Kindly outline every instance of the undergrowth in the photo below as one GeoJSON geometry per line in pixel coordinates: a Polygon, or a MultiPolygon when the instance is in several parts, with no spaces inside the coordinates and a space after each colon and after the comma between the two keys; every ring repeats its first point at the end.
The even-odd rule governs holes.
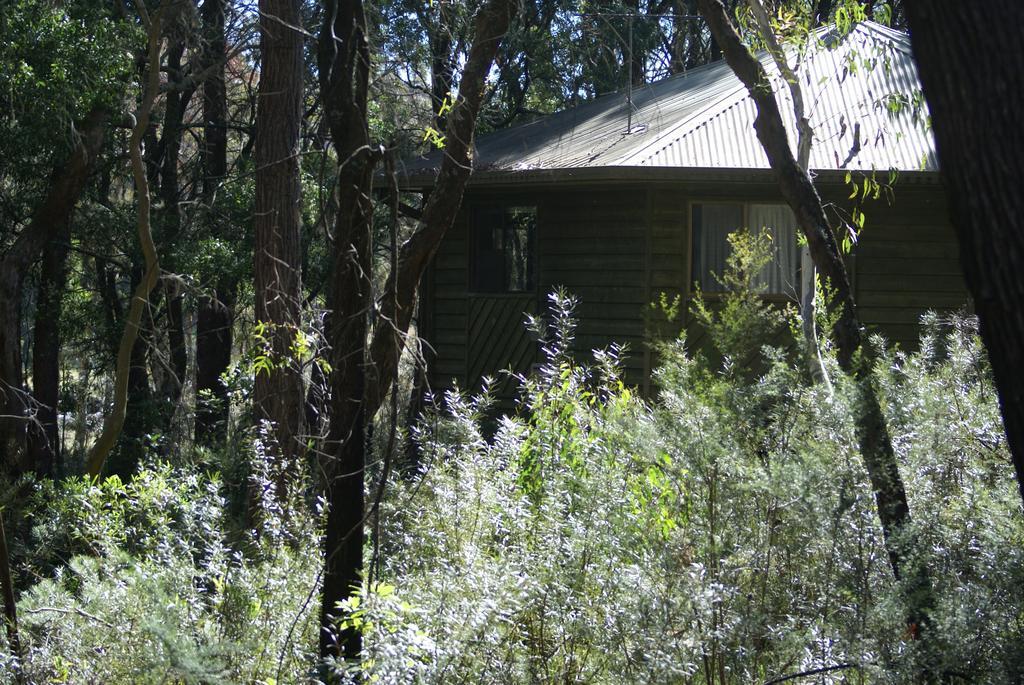
{"type": "MultiPolygon", "coordinates": [[[[585,363],[573,351],[573,299],[555,293],[549,320],[535,322],[545,357],[540,370],[520,383],[519,410],[494,421],[490,396],[451,392],[414,427],[420,472],[397,472],[385,490],[372,564],[363,587],[347,602],[347,622],[365,633],[365,658],[348,675],[369,683],[751,683],[814,670],[817,683],[911,683],[922,654],[950,682],[1015,683],[1024,678],[1024,524],[985,355],[970,320],[926,318],[919,352],[908,354],[879,348],[875,371],[920,541],[919,556],[932,572],[937,600],[925,646],[908,630],[852,424],[852,388],[826,353],[833,391],[811,383],[797,347],[763,346],[764,330],[786,330],[786,315],[753,296],[697,311],[723,349],[707,357],[679,338],[661,346],[656,399],[643,400],[621,379],[619,349],[600,351],[585,363]]],[[[311,682],[316,666],[320,511],[306,502],[274,503],[272,466],[260,449],[251,449],[249,472],[259,486],[246,517],[260,522],[260,536],[247,534],[226,502],[231,491],[214,472],[153,462],[131,481],[36,483],[24,508],[32,529],[17,550],[23,655],[1,651],[0,681],[91,683],[311,682]]]]}

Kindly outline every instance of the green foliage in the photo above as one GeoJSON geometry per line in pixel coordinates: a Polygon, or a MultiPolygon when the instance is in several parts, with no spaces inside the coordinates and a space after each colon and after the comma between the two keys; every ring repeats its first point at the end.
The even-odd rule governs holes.
{"type": "Polygon", "coordinates": [[[51,3],[26,0],[5,3],[0,18],[0,65],[0,151],[0,171],[6,180],[21,179],[29,183],[45,182],[54,159],[63,157],[71,147],[73,124],[94,107],[103,107],[113,111],[121,110],[127,86],[133,82],[133,59],[130,50],[140,44],[140,34],[136,28],[111,16],[109,7],[97,2],[51,3]]]}
{"type": "MultiPolygon", "coordinates": [[[[599,354],[591,367],[569,355],[571,300],[557,295],[544,369],[524,383],[519,415],[500,419],[492,440],[484,435],[486,401],[449,393],[446,410],[427,416],[417,432],[428,471],[414,483],[397,479],[388,488],[382,520],[382,593],[363,588],[356,614],[366,630],[367,657],[362,674],[373,682],[558,683],[759,682],[780,674],[843,663],[856,665],[827,682],[909,682],[920,645],[911,641],[903,623],[899,587],[889,572],[868,478],[860,462],[852,417],[853,387],[838,373],[834,395],[808,384],[803,368],[769,345],[762,348],[765,370],[749,378],[691,357],[682,340],[664,347],[658,400],[648,405],[631,394],[615,375],[614,354],[599,354]]],[[[921,551],[936,577],[940,600],[931,655],[937,669],[959,674],[966,682],[1015,682],[1021,675],[1021,537],[1024,532],[988,372],[971,326],[958,322],[926,336],[921,353],[882,358],[877,367],[918,526],[927,540],[921,551]]]]}
{"type": "MultiPolygon", "coordinates": [[[[0,666],[0,682],[60,682],[161,683],[298,682],[313,662],[316,639],[315,621],[303,605],[314,585],[319,557],[299,550],[316,547],[318,540],[312,527],[290,545],[270,534],[243,556],[231,534],[236,527],[229,519],[221,481],[214,475],[154,463],[126,484],[114,477],[97,484],[81,479],[41,483],[34,489],[30,510],[35,522],[22,568],[37,580],[19,601],[24,661],[0,666]]],[[[276,515],[257,504],[263,522],[276,515]]]]}
{"type": "MultiPolygon", "coordinates": [[[[622,383],[619,348],[597,351],[586,364],[574,350],[574,297],[555,292],[548,315],[532,320],[545,362],[521,382],[518,412],[494,421],[489,397],[451,392],[413,428],[424,470],[416,476],[393,474],[372,539],[380,553],[363,587],[345,602],[341,625],[363,631],[366,655],[359,664],[333,664],[343,679],[377,683],[749,683],[803,670],[848,664],[823,682],[912,683],[922,660],[961,682],[1016,683],[1024,676],[1024,523],[986,358],[970,321],[928,317],[918,353],[881,353],[874,370],[921,544],[915,560],[930,567],[937,602],[925,642],[913,641],[904,623],[903,590],[891,575],[870,485],[858,452],[853,403],[858,394],[830,357],[834,392],[810,384],[802,361],[775,345],[788,314],[765,302],[752,286],[772,251],[766,235],[735,234],[720,300],[697,299],[696,312],[723,364],[677,339],[660,346],[659,397],[645,402],[622,383]]],[[[319,504],[303,502],[301,483],[293,502],[277,502],[274,484],[283,476],[259,430],[249,430],[244,454],[196,455],[196,461],[219,462],[225,478],[195,468],[149,463],[132,481],[71,479],[34,485],[20,518],[33,522],[30,535],[15,547],[24,656],[19,661],[0,648],[0,681],[59,682],[309,682],[316,665],[316,575],[320,565],[319,504]]],[[[317,344],[311,333],[294,336],[289,363],[310,364],[317,344]]],[[[239,364],[231,385],[242,394],[258,369],[255,362],[239,364]]]]}
{"type": "Polygon", "coordinates": [[[910,505],[916,517],[922,546],[929,550],[939,599],[935,622],[942,649],[941,664],[950,672],[965,674],[967,682],[1019,682],[1024,676],[1024,534],[1018,494],[1010,487],[1014,482],[995,391],[985,352],[972,322],[956,318],[943,320],[933,314],[924,317],[920,351],[914,354],[888,353],[878,363],[876,374],[885,395],[887,413],[894,444],[903,468],[910,505]]]}
{"type": "Polygon", "coordinates": [[[713,351],[722,358],[724,368],[730,373],[748,373],[759,364],[761,346],[776,337],[783,328],[785,316],[780,308],[765,300],[756,284],[756,278],[770,262],[774,252],[770,233],[766,231],[756,234],[745,231],[737,231],[728,236],[730,248],[725,274],[714,274],[725,294],[711,302],[698,290],[693,298],[692,309],[695,319],[703,326],[712,342],[713,351]]]}
{"type": "MultiPolygon", "coordinates": [[[[857,450],[851,383],[837,372],[833,394],[809,383],[802,364],[742,328],[781,320],[782,312],[754,308],[741,274],[757,272],[759,238],[747,236],[734,248],[732,304],[707,315],[712,340],[756,350],[760,367],[741,374],[690,352],[682,338],[662,346],[658,399],[645,403],[622,383],[617,348],[598,352],[585,364],[574,355],[573,298],[555,293],[550,316],[533,322],[546,356],[536,375],[522,379],[519,411],[493,422],[488,398],[451,393],[413,429],[425,469],[417,478],[395,474],[384,494],[373,574],[345,604],[342,624],[363,630],[366,652],[361,664],[336,664],[343,678],[380,683],[745,683],[836,664],[854,664],[826,682],[910,683],[922,658],[965,682],[1014,683],[1024,675],[1024,526],[986,359],[971,323],[929,318],[919,353],[884,353],[874,368],[920,538],[919,558],[933,572],[937,601],[927,644],[911,641],[903,620],[902,591],[889,570],[870,485],[857,450]]],[[[316,664],[316,574],[320,561],[319,508],[274,500],[277,468],[257,435],[246,460],[244,512],[231,513],[232,484],[206,472],[151,463],[129,482],[72,480],[34,485],[22,518],[32,521],[32,535],[15,549],[23,592],[18,603],[26,651],[20,664],[5,654],[0,683],[21,675],[31,682],[307,682],[316,664]],[[257,524],[258,538],[239,525],[239,515],[257,524]]]]}

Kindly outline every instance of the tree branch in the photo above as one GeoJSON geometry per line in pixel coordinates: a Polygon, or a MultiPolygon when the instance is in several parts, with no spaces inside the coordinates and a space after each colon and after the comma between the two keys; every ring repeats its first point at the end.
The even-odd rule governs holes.
{"type": "Polygon", "coordinates": [[[409,327],[415,307],[416,293],[422,275],[456,216],[473,166],[471,146],[477,120],[486,92],[486,81],[502,38],[507,32],[517,5],[516,0],[489,0],[476,16],[474,38],[459,86],[458,100],[449,116],[445,139],[445,153],[435,186],[422,212],[419,227],[400,248],[397,269],[390,274],[384,293],[395,293],[380,303],[381,324],[377,327],[370,345],[370,375],[367,394],[367,416],[372,415],[380,405],[396,376],[402,346],[396,347],[393,343],[395,332],[404,338],[409,327]]]}
{"type": "Polygon", "coordinates": [[[145,275],[134,292],[119,347],[115,371],[114,406],[105,419],[101,433],[87,456],[85,473],[94,478],[99,476],[106,460],[120,436],[125,419],[132,350],[136,341],[145,307],[160,275],[160,268],[150,224],[150,191],[141,149],[141,142],[149,125],[150,115],[159,90],[160,74],[159,70],[162,41],[162,18],[163,8],[161,4],[147,20],[148,58],[147,71],[141,103],[135,115],[136,121],[129,142],[132,170],[136,190],[137,210],[137,230],[146,265],[145,275]]]}

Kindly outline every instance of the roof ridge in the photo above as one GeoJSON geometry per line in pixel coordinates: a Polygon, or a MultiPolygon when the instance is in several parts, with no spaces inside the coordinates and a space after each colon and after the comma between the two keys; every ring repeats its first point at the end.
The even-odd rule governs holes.
{"type": "Polygon", "coordinates": [[[898,49],[907,54],[912,56],[912,48],[909,35],[905,33],[871,20],[866,20],[858,23],[854,28],[854,31],[862,31],[869,34],[877,34],[886,39],[894,43],[898,49]]]}
{"type": "MultiPolygon", "coordinates": [[[[515,124],[507,128],[487,132],[476,137],[477,141],[506,134],[511,135],[543,122],[561,118],[608,99],[625,96],[628,88],[622,88],[600,95],[567,108],[539,116],[531,120],[515,124]]],[[[856,23],[850,33],[862,31],[877,40],[877,34],[898,44],[897,49],[910,54],[909,37],[901,32],[891,29],[871,20],[856,23]]],[[[634,93],[691,76],[703,74],[721,68],[725,61],[719,59],[638,87],[634,87],[634,93]]],[[[729,90],[717,99],[684,120],[672,126],[651,143],[656,143],[677,131],[686,123],[734,95],[735,90],[729,90]]],[[[814,32],[822,39],[835,29],[834,23],[817,28],[814,32]]],[[[629,160],[635,160],[642,152],[626,152],[616,163],[621,164],[629,160]]],[[[760,51],[758,58],[772,67],[770,58],[765,51],[760,51]]],[[[726,74],[733,74],[730,67],[726,74]]],[[[849,34],[842,39],[848,39],[849,34]]],[[[623,100],[622,105],[628,104],[623,100]]]]}
{"type": "Polygon", "coordinates": [[[694,126],[685,133],[674,138],[672,137],[698,119],[705,119],[707,114],[713,110],[725,110],[743,98],[737,98],[737,94],[747,95],[746,87],[740,82],[737,86],[729,90],[669,128],[664,132],[638,151],[632,151],[616,162],[616,164],[627,166],[638,163],[642,163],[662,150],[670,144],[684,137],[698,127],[694,126]],[[661,145],[658,149],[651,152],[652,148],[661,145]]]}
{"type": "MultiPolygon", "coordinates": [[[[740,81],[736,88],[730,90],[671,127],[641,149],[630,153],[617,160],[616,164],[625,166],[643,164],[672,144],[681,140],[709,122],[708,114],[712,111],[724,112],[749,97],[746,87],[740,81]]],[[[841,38],[843,42],[848,41],[851,34],[859,32],[865,34],[870,40],[878,40],[879,36],[907,54],[912,54],[909,45],[909,36],[870,20],[856,23],[851,31],[841,38]]],[[[765,68],[770,81],[777,82],[781,77],[780,71],[767,51],[761,50],[756,56],[765,68]]],[[[813,32],[822,40],[835,29],[835,24],[820,27],[813,32]]],[[[827,52],[831,52],[837,48],[819,48],[811,56],[812,60],[827,52]]]]}
{"type": "MultiPolygon", "coordinates": [[[[699,127],[691,125],[698,119],[707,121],[706,115],[713,110],[724,111],[750,96],[744,84],[737,78],[737,85],[668,129],[645,147],[628,155],[617,163],[624,165],[642,164],[671,144],[681,139],[699,127]],[[682,135],[675,135],[690,126],[682,135]]],[[[778,68],[773,62],[766,51],[760,51],[758,59],[763,65],[771,81],[778,77],[778,68]]],[[[734,72],[730,69],[730,74],[735,78],[734,72]]]]}
{"type": "MultiPolygon", "coordinates": [[[[538,116],[531,120],[514,124],[506,128],[491,131],[481,134],[478,139],[515,131],[555,118],[559,118],[616,96],[625,98],[628,88],[625,87],[599,95],[566,108],[538,116]]],[[[720,68],[725,64],[725,60],[717,60],[666,77],[650,83],[646,83],[632,88],[633,94],[673,81],[715,70],[720,68]]],[[[621,104],[627,105],[624,99],[621,104]]],[[[732,73],[730,68],[727,73],[732,73]]]]}

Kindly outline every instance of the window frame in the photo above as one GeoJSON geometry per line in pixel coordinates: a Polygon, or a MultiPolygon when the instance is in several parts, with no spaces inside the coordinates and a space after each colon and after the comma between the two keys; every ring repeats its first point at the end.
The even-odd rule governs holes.
{"type": "MultiPolygon", "coordinates": [[[[769,205],[788,206],[786,202],[773,199],[763,199],[741,200],[717,198],[705,199],[697,199],[687,200],[688,256],[686,287],[685,291],[691,299],[700,284],[700,277],[695,270],[695,242],[696,234],[693,209],[695,205],[740,205],[743,225],[749,229],[750,205],[769,205]]],[[[759,297],[767,301],[778,302],[798,302],[802,296],[802,261],[799,248],[798,251],[794,293],[760,293],[759,297]]],[[[702,296],[709,301],[721,300],[729,293],[724,290],[708,291],[701,289],[702,296]]]]}
{"type": "Polygon", "coordinates": [[[532,296],[536,297],[539,291],[540,273],[540,246],[541,204],[534,199],[516,197],[511,199],[494,197],[478,199],[466,207],[467,248],[466,293],[471,297],[510,298],[532,296]],[[512,209],[532,209],[534,214],[534,234],[532,258],[533,266],[533,283],[531,288],[524,290],[502,290],[490,291],[478,289],[476,277],[480,262],[479,257],[479,241],[477,221],[481,213],[489,209],[505,213],[512,209]]]}

